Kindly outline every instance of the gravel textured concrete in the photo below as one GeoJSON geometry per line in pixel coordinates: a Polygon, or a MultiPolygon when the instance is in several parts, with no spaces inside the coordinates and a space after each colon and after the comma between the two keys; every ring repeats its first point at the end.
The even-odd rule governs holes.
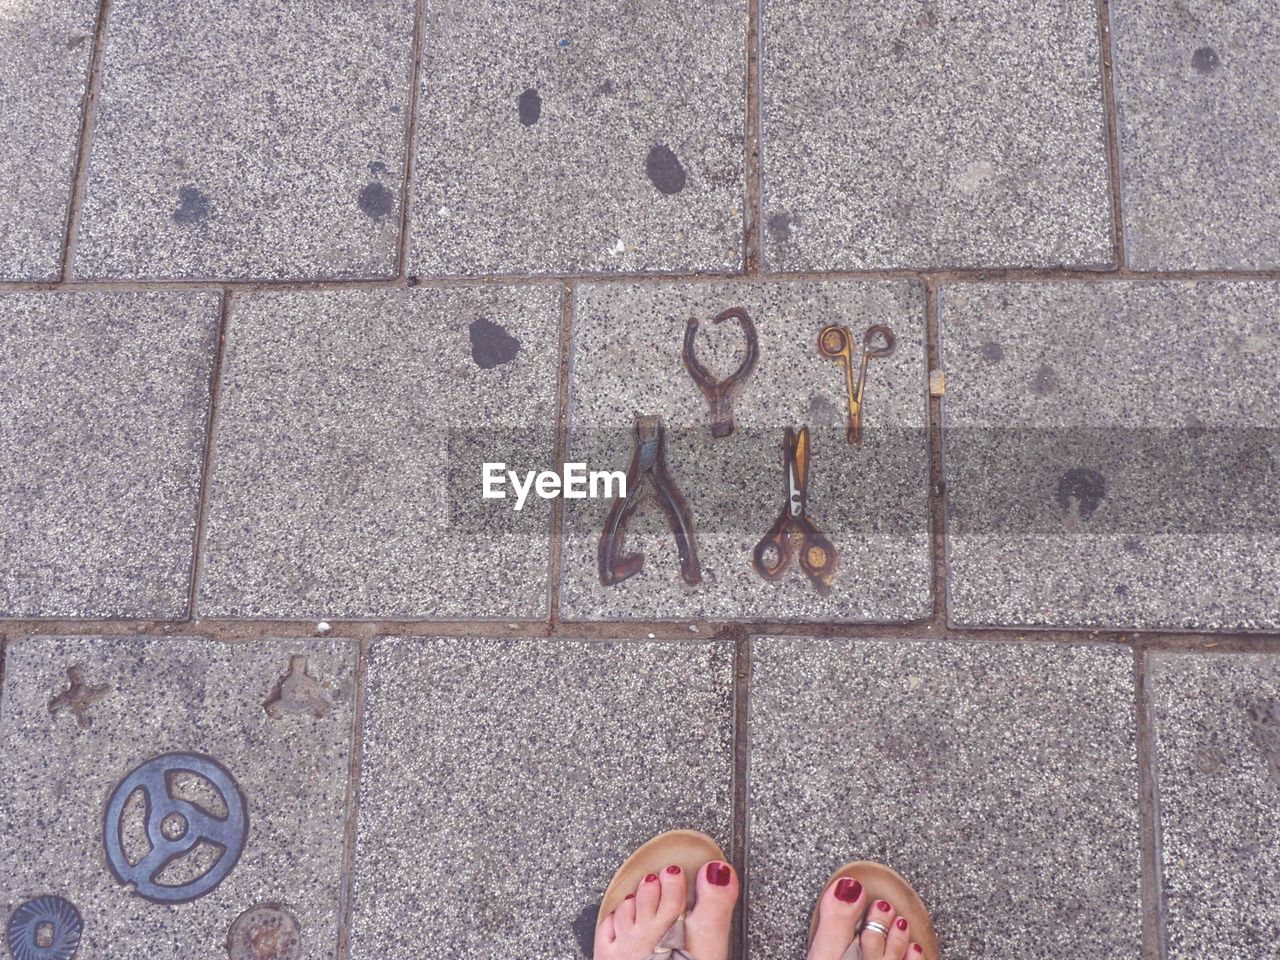
{"type": "MultiPolygon", "coordinates": [[[[302,959],[335,957],[352,733],[356,647],[344,641],[258,641],[250,647],[197,639],[44,638],[9,643],[0,713],[0,906],[6,919],[18,902],[51,892],[76,904],[86,925],[77,958],[148,957],[158,960],[226,960],[228,928],[241,912],[262,901],[281,902],[302,922],[302,959]],[[167,752],[195,752],[213,757],[233,776],[246,801],[249,837],[233,870],[216,888],[191,903],[164,906],[147,902],[116,881],[107,865],[102,838],[104,810],[117,784],[139,764],[167,752]],[[292,713],[273,718],[264,708],[296,655],[306,657],[306,670],[328,703],[324,717],[292,713]],[[68,668],[78,668],[88,696],[81,719],[55,701],[69,688],[68,668]]],[[[200,779],[179,777],[170,791],[218,815],[226,812],[219,795],[200,779]]],[[[160,873],[165,883],[187,883],[206,866],[199,847],[160,873]]],[[[125,807],[126,849],[134,838],[146,849],[140,809],[125,807]]]]}
{"type": "Polygon", "coordinates": [[[895,0],[871,4],[828,0],[765,0],[763,7],[763,126],[764,245],[768,267],[785,270],[958,266],[1108,266],[1114,260],[1096,3],[1091,0],[1031,0],[1025,3],[976,5],[965,0],[895,0]]]}
{"type": "Polygon", "coordinates": [[[562,958],[587,955],[601,895],[616,868],[635,847],[660,831],[677,828],[703,829],[728,849],[732,811],[732,643],[720,642],[676,644],[402,638],[376,640],[370,655],[361,772],[351,956],[354,960],[419,960],[425,948],[457,960],[490,960],[495,957],[562,958]]]}
{"type": "Polygon", "coordinates": [[[232,299],[214,456],[213,479],[199,597],[201,614],[234,617],[425,618],[546,616],[551,502],[532,495],[518,513],[510,500],[482,500],[482,463],[503,462],[520,471],[549,469],[553,463],[561,294],[555,286],[256,294],[232,299]]]}
{"type": "Polygon", "coordinates": [[[543,0],[514,9],[504,0],[435,0],[428,4],[413,195],[411,270],[424,275],[738,270],[743,263],[746,10],[740,0],[708,0],[695,4],[658,4],[633,0],[543,0]]]}
{"type": "Polygon", "coordinates": [[[0,548],[0,617],[125,617],[179,619],[187,613],[193,550],[220,299],[213,293],[99,293],[0,293],[0,548]]]}
{"type": "Polygon", "coordinates": [[[1154,731],[1165,909],[1165,935],[1168,960],[1190,960],[1207,957],[1276,957],[1280,914],[1273,881],[1280,872],[1280,656],[1274,655],[1192,655],[1158,652],[1149,657],[1150,700],[1154,731]]]}
{"type": "Polygon", "coordinates": [[[87,83],[97,8],[96,0],[23,0],[0,8],[0,280],[56,280],[61,274],[62,243],[68,215],[81,122],[81,109],[87,83]]]}
{"type": "Polygon", "coordinates": [[[944,429],[951,618],[959,624],[1255,631],[1280,626],[1280,482],[1280,385],[1274,373],[1280,344],[1280,285],[1272,283],[1116,282],[1091,284],[944,285],[940,294],[943,362],[949,378],[944,429]]]}
{"type": "Polygon", "coordinates": [[[701,585],[691,588],[680,577],[675,541],[660,510],[651,501],[642,506],[626,539],[627,549],[645,554],[644,570],[631,579],[605,588],[598,577],[597,550],[611,500],[566,500],[561,607],[565,619],[674,618],[833,620],[908,620],[926,617],[931,604],[925,383],[923,289],[913,282],[582,285],[575,292],[568,456],[594,469],[627,470],[634,444],[636,414],[658,414],[665,424],[668,467],[692,514],[702,573],[701,585]],[[785,501],[782,450],[785,427],[806,425],[812,430],[809,517],[838,550],[839,566],[829,597],[820,597],[795,563],[779,582],[767,582],[752,569],[752,549],[776,521],[785,501]],[[713,326],[711,318],[731,306],[744,306],[758,331],[760,359],[732,405],[737,429],[729,438],[712,438],[708,403],[681,362],[686,319],[700,319],[695,356],[718,377],[729,376],[745,353],[743,328],[733,320],[713,326]],[[840,366],[817,352],[818,332],[832,321],[849,325],[860,349],[868,324],[887,324],[897,336],[896,352],[870,363],[865,394],[863,447],[845,441],[847,395],[840,366]]]}
{"type": "Polygon", "coordinates": [[[1115,50],[1115,76],[1127,260],[1136,269],[1274,269],[1280,265],[1280,145],[1274,133],[1280,126],[1280,7],[1258,0],[1227,3],[1216,0],[1110,0],[1115,50]]]}
{"type": "Polygon", "coordinates": [[[80,277],[137,278],[330,278],[391,276],[396,274],[403,170],[412,70],[414,0],[231,0],[213,5],[194,0],[112,0],[94,128],[89,177],[73,271],[80,277]]]}
{"type": "Polygon", "coordinates": [[[929,907],[946,957],[956,960],[1112,960],[1140,955],[1139,827],[1133,657],[1125,648],[765,638],[752,641],[748,941],[752,959],[801,956],[812,906],[830,872],[851,859],[885,862],[909,878],[929,907]]]}

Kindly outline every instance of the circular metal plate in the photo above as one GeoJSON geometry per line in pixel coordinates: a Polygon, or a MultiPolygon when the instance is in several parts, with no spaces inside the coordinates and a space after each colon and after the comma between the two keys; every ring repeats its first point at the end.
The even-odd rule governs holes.
{"type": "Polygon", "coordinates": [[[254,906],[240,915],[232,924],[228,939],[229,960],[298,960],[301,954],[300,926],[293,914],[279,904],[266,903],[254,906]]]}
{"type": "Polygon", "coordinates": [[[71,960],[77,949],[83,932],[83,921],[76,907],[66,899],[50,894],[22,903],[9,918],[6,937],[9,950],[15,960],[71,960]]]}

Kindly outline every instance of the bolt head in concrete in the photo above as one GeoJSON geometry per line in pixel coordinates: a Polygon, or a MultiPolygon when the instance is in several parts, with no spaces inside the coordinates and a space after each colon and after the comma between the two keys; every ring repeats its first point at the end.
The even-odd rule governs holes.
{"type": "Polygon", "coordinates": [[[1052,0],[978,6],[958,0],[848,3],[843,0],[793,0],[763,3],[762,104],[763,238],[766,264],[773,270],[1028,266],[1108,267],[1113,263],[1111,198],[1096,5],[1052,0]]]}
{"type": "Polygon", "coordinates": [[[187,614],[219,315],[219,297],[211,292],[0,293],[0,519],[0,617],[39,618],[93,617],[179,619],[187,614]]]}
{"type": "Polygon", "coordinates": [[[551,469],[554,458],[561,295],[557,286],[466,287],[236,295],[231,301],[199,596],[202,615],[307,619],[431,619],[546,616],[551,502],[532,495],[518,512],[512,499],[483,499],[483,463],[499,461],[520,472],[551,469]]]}
{"type": "Polygon", "coordinates": [[[1262,630],[1280,627],[1280,543],[1275,522],[1280,513],[1280,384],[1274,374],[1280,343],[1280,284],[1205,282],[944,284],[939,301],[943,362],[948,375],[944,428],[950,617],[961,625],[1135,629],[1262,630]]]}
{"type": "Polygon", "coordinates": [[[750,840],[746,937],[751,957],[801,957],[814,904],[832,872],[850,860],[882,861],[906,877],[926,902],[945,956],[963,960],[1032,956],[1049,960],[1104,960],[1139,956],[1141,949],[1140,836],[1133,655],[1128,649],[1025,644],[826,640],[805,638],[756,638],[752,642],[748,836],[750,840]]]}
{"type": "MultiPolygon", "coordinates": [[[[311,960],[336,957],[355,700],[357,646],[342,640],[256,641],[247,645],[201,639],[123,637],[38,637],[8,643],[0,712],[0,917],[34,894],[54,893],[76,904],[86,923],[78,957],[146,956],[162,960],[226,960],[229,928],[246,909],[264,901],[284,904],[302,923],[303,956],[311,960]],[[106,865],[102,824],[108,798],[125,775],[152,758],[172,751],[210,755],[230,773],[245,799],[249,834],[233,870],[210,892],[180,907],[149,903],[118,882],[106,865]],[[297,713],[272,719],[263,706],[286,672],[292,656],[302,656],[332,705],[324,719],[297,713]],[[68,710],[50,711],[50,701],[68,688],[68,667],[78,667],[86,685],[107,689],[85,709],[86,727],[68,710]]],[[[161,883],[178,886],[195,878],[218,858],[215,850],[198,847],[160,872],[161,883]]],[[[179,774],[171,792],[218,816],[225,815],[225,801],[201,778],[179,774]]],[[[127,805],[122,820],[124,846],[140,855],[148,848],[140,806],[127,805]]]]}
{"type": "Polygon", "coordinates": [[[746,205],[744,181],[747,15],[738,0],[708,0],[695,4],[656,4],[627,0],[552,0],[514,10],[503,0],[442,0],[427,5],[413,192],[411,272],[423,275],[574,274],[605,272],[729,272],[742,268],[746,205]]]}
{"type": "Polygon", "coordinates": [[[923,288],[911,282],[834,282],[581,285],[575,289],[567,458],[596,470],[626,471],[634,450],[636,416],[657,414],[665,427],[667,469],[691,510],[702,580],[692,587],[682,579],[675,539],[649,488],[640,488],[641,505],[626,529],[625,550],[645,555],[642,572],[610,587],[601,585],[597,553],[612,499],[566,500],[560,610],[564,619],[909,620],[926,618],[931,607],[923,288]],[[787,426],[811,430],[808,516],[838,551],[838,566],[829,597],[818,595],[797,562],[775,583],[762,578],[752,567],[753,549],[778,518],[787,499],[782,448],[787,426]],[[894,354],[870,361],[865,390],[863,446],[853,446],[846,439],[847,393],[841,366],[818,352],[818,334],[829,323],[847,324],[855,339],[855,366],[870,324],[886,324],[897,335],[894,354]],[[711,318],[734,306],[744,307],[759,336],[759,360],[731,403],[736,430],[727,437],[713,438],[708,402],[681,360],[687,320],[699,320],[694,356],[719,380],[738,368],[746,352],[744,328],[734,319],[715,324],[711,318]]]}
{"type": "Polygon", "coordinates": [[[424,946],[456,960],[589,955],[600,899],[616,867],[641,843],[671,828],[706,831],[727,850],[732,828],[732,729],[733,643],[717,641],[672,643],[436,638],[375,640],[370,655],[362,755],[351,950],[352,960],[419,960],[424,946]]]}
{"type": "Polygon", "coordinates": [[[113,0],[107,27],[86,191],[74,266],[76,277],[146,279],[314,279],[392,277],[397,271],[406,130],[410,109],[415,7],[412,0],[336,0],[319,8],[305,0],[228,0],[212,8],[196,0],[175,0],[159,6],[139,0],[113,0]]]}

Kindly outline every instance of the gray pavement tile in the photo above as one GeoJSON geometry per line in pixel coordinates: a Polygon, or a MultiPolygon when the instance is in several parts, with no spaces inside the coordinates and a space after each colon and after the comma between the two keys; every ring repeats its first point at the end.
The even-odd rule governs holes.
{"type": "MultiPolygon", "coordinates": [[[[336,954],[352,736],[356,645],[340,640],[259,641],[235,645],[202,639],[122,637],[41,638],[9,643],[0,714],[0,909],[6,922],[20,903],[48,893],[73,902],[84,920],[84,934],[77,958],[134,957],[226,960],[228,929],[241,912],[262,901],[284,904],[302,926],[300,958],[319,960],[336,954]],[[206,870],[218,870],[242,833],[230,831],[226,856],[205,841],[161,870],[156,880],[172,891],[134,890],[114,877],[102,835],[111,797],[134,769],[160,755],[178,752],[212,757],[231,779],[220,785],[188,773],[172,776],[168,791],[152,794],[152,811],[161,811],[173,797],[195,803],[216,818],[233,811],[236,786],[243,798],[249,828],[238,859],[220,883],[190,903],[153,903],[142,896],[187,896],[206,870]],[[323,715],[266,709],[297,657],[303,658],[323,715]],[[76,669],[82,696],[69,702],[63,694],[75,685],[67,670],[76,669]]],[[[140,790],[121,815],[123,849],[134,864],[148,848],[140,790]]]]}
{"type": "Polygon", "coordinates": [[[0,280],[56,280],[60,277],[62,245],[72,191],[84,96],[88,79],[97,9],[97,0],[28,0],[7,4],[0,14],[0,280]]]}
{"type": "Polygon", "coordinates": [[[0,293],[0,481],[0,617],[118,617],[180,619],[187,613],[212,372],[218,334],[219,296],[210,292],[155,293],[0,293]]]}
{"type": "Polygon", "coordinates": [[[545,617],[550,543],[550,502],[534,496],[517,512],[510,501],[482,500],[482,464],[501,461],[520,471],[550,469],[554,456],[561,293],[559,287],[473,287],[236,295],[231,304],[198,605],[203,616],[447,619],[465,617],[545,617]]]}
{"type": "Polygon", "coordinates": [[[597,905],[613,872],[636,846],[659,832],[676,828],[703,829],[729,850],[732,808],[732,697],[734,645],[728,642],[666,643],[477,640],[436,637],[375,640],[370,656],[362,754],[351,950],[353,960],[417,960],[428,943],[436,954],[462,960],[577,957],[593,935],[597,905]]]}
{"type": "Polygon", "coordinates": [[[152,278],[309,279],[394,276],[397,268],[404,149],[412,83],[413,0],[231,0],[213,6],[194,0],[158,4],[144,0],[112,0],[93,130],[89,175],[73,269],[77,277],[152,278]]]}
{"type": "Polygon", "coordinates": [[[1096,4],[1089,0],[1036,0],[1015,4],[976,5],[965,0],[905,0],[852,4],[837,0],[766,0],[763,6],[762,158],[765,262],[773,269],[1024,266],[1109,266],[1113,261],[1111,212],[1096,4]]]}
{"type": "Polygon", "coordinates": [[[1275,4],[1253,0],[1228,4],[1212,0],[1110,0],[1127,263],[1136,269],[1268,269],[1280,266],[1280,151],[1275,134],[1280,117],[1280,11],[1275,4]]]}
{"type": "Polygon", "coordinates": [[[1280,957],[1276,934],[1280,920],[1273,880],[1280,872],[1280,676],[1280,655],[1214,655],[1155,652],[1149,658],[1150,705],[1155,745],[1167,960],[1219,957],[1280,957]]]}
{"type": "Polygon", "coordinates": [[[646,556],[642,573],[607,588],[599,580],[597,553],[611,499],[566,500],[560,606],[566,620],[622,619],[913,620],[927,616],[931,607],[923,288],[903,282],[827,282],[582,285],[575,292],[567,458],[596,470],[626,470],[633,452],[636,414],[659,414],[665,425],[668,469],[691,510],[702,574],[701,584],[690,588],[681,577],[674,537],[650,494],[631,523],[625,546],[646,556]],[[778,582],[767,582],[752,567],[752,550],[776,521],[784,503],[782,448],[786,426],[812,429],[809,517],[836,548],[840,563],[828,597],[816,593],[796,562],[778,582]],[[726,438],[712,438],[708,403],[681,362],[686,319],[700,320],[695,356],[718,377],[729,376],[745,354],[743,329],[734,320],[713,326],[712,317],[733,306],[745,307],[759,334],[759,360],[733,403],[736,431],[726,438]],[[833,321],[849,325],[860,349],[869,324],[887,324],[897,336],[895,353],[870,363],[865,394],[863,447],[845,441],[847,397],[841,367],[817,351],[818,332],[833,321]]]}
{"type": "Polygon", "coordinates": [[[833,869],[854,858],[882,861],[907,876],[929,906],[945,956],[959,960],[1010,960],[1030,956],[1052,960],[1113,960],[1141,955],[1140,855],[1133,655],[1125,648],[754,638],[750,716],[748,946],[752,960],[801,956],[813,903],[833,869]]]}
{"type": "Polygon", "coordinates": [[[944,427],[950,615],[959,624],[1259,631],[1280,626],[1280,546],[1275,519],[1280,515],[1280,384],[1274,374],[1280,343],[1280,286],[1273,283],[1105,282],[1090,284],[945,285],[939,294],[943,361],[948,377],[944,427]]]}
{"type": "Polygon", "coordinates": [[[523,6],[515,17],[505,0],[442,0],[428,4],[413,190],[411,272],[427,275],[614,272],[722,272],[742,269],[744,233],[744,143],[747,9],[741,0],[709,0],[696,4],[657,4],[628,0],[548,0],[523,6]]]}

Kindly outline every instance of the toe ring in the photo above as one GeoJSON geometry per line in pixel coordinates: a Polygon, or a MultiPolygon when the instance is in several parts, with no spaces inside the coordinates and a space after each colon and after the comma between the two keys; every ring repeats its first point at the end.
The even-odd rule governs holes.
{"type": "Polygon", "coordinates": [[[866,920],[864,923],[864,929],[870,929],[883,936],[887,937],[890,929],[885,925],[873,920],[866,920]]]}

